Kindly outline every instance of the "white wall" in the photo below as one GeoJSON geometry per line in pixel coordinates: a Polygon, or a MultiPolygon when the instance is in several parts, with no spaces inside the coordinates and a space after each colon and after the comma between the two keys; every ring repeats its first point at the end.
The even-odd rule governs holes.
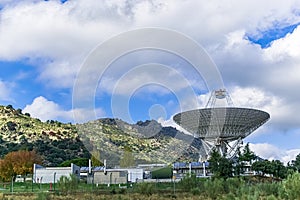
{"type": "Polygon", "coordinates": [[[65,176],[70,177],[70,174],[75,174],[79,179],[80,173],[80,169],[78,166],[71,164],[71,167],[54,167],[38,168],[34,167],[34,181],[38,183],[53,183],[54,181],[54,173],[55,175],[55,183],[56,181],[57,183],[61,176],[65,176]],[[78,174],[74,173],[77,172],[78,174]]]}
{"type": "Polygon", "coordinates": [[[128,172],[128,181],[132,182],[136,182],[138,180],[142,180],[143,178],[143,171],[145,170],[141,169],[138,169],[138,168],[136,169],[126,169],[128,172]]]}

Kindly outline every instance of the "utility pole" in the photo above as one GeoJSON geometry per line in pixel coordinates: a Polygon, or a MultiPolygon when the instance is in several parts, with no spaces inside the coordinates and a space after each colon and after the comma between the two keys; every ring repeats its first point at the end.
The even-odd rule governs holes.
{"type": "Polygon", "coordinates": [[[55,192],[55,188],[56,176],[56,172],[54,172],[54,180],[53,189],[55,192]]]}
{"type": "Polygon", "coordinates": [[[14,176],[12,176],[11,179],[11,193],[15,192],[13,191],[14,189],[13,190],[14,184],[13,185],[14,176]]]}

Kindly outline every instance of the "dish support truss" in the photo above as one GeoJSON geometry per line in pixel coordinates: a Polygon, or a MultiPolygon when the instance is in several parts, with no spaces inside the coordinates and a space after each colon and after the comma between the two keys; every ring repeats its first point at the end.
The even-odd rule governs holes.
{"type": "Polygon", "coordinates": [[[230,142],[228,139],[218,138],[204,139],[206,138],[201,139],[201,140],[203,147],[204,152],[199,154],[200,155],[199,160],[201,162],[207,161],[209,158],[209,156],[213,150],[215,150],[219,152],[221,156],[224,156],[230,159],[234,157],[237,153],[238,148],[243,144],[243,141],[241,137],[239,137],[239,138],[235,140],[230,142]]]}
{"type": "Polygon", "coordinates": [[[206,117],[212,119],[204,129],[198,128],[196,134],[194,134],[195,137],[199,137],[202,143],[203,148],[199,155],[200,155],[199,161],[207,161],[209,158],[209,156],[213,150],[217,150],[221,155],[226,157],[230,159],[234,157],[237,153],[238,148],[243,144],[243,139],[249,135],[262,125],[269,119],[268,114],[257,110],[250,109],[232,108],[228,108],[222,111],[222,108],[216,108],[211,110],[210,117],[206,117]],[[252,117],[245,118],[245,116],[249,116],[250,114],[252,117]],[[205,137],[201,137],[200,135],[205,135],[205,137]],[[227,114],[222,114],[224,111],[227,114]],[[220,109],[220,112],[216,111],[220,109]]]}

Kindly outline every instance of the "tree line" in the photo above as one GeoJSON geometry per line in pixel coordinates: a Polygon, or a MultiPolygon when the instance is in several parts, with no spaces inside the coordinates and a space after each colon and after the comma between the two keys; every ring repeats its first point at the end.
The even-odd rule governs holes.
{"type": "Polygon", "coordinates": [[[254,172],[258,175],[265,176],[267,175],[275,178],[284,179],[290,174],[294,172],[300,172],[300,154],[296,156],[296,159],[289,162],[286,167],[280,160],[272,160],[272,161],[260,158],[249,148],[249,144],[247,144],[242,151],[238,150],[237,156],[233,159],[229,159],[224,156],[222,156],[215,150],[212,151],[209,161],[210,165],[210,169],[213,174],[213,177],[221,177],[226,178],[234,176],[238,176],[245,173],[248,168],[253,172],[254,172]]]}

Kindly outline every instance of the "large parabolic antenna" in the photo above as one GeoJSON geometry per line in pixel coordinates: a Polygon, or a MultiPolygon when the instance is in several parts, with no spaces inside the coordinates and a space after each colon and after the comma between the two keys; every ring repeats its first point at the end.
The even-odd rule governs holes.
{"type": "Polygon", "coordinates": [[[257,109],[233,107],[232,101],[228,93],[224,88],[219,90],[213,91],[207,104],[206,108],[193,110],[188,111],[176,114],[173,119],[176,123],[201,140],[203,149],[200,152],[200,160],[207,160],[212,150],[215,149],[222,155],[229,157],[233,157],[236,153],[239,146],[242,142],[242,139],[246,137],[266,122],[271,117],[268,113],[257,109]]]}

